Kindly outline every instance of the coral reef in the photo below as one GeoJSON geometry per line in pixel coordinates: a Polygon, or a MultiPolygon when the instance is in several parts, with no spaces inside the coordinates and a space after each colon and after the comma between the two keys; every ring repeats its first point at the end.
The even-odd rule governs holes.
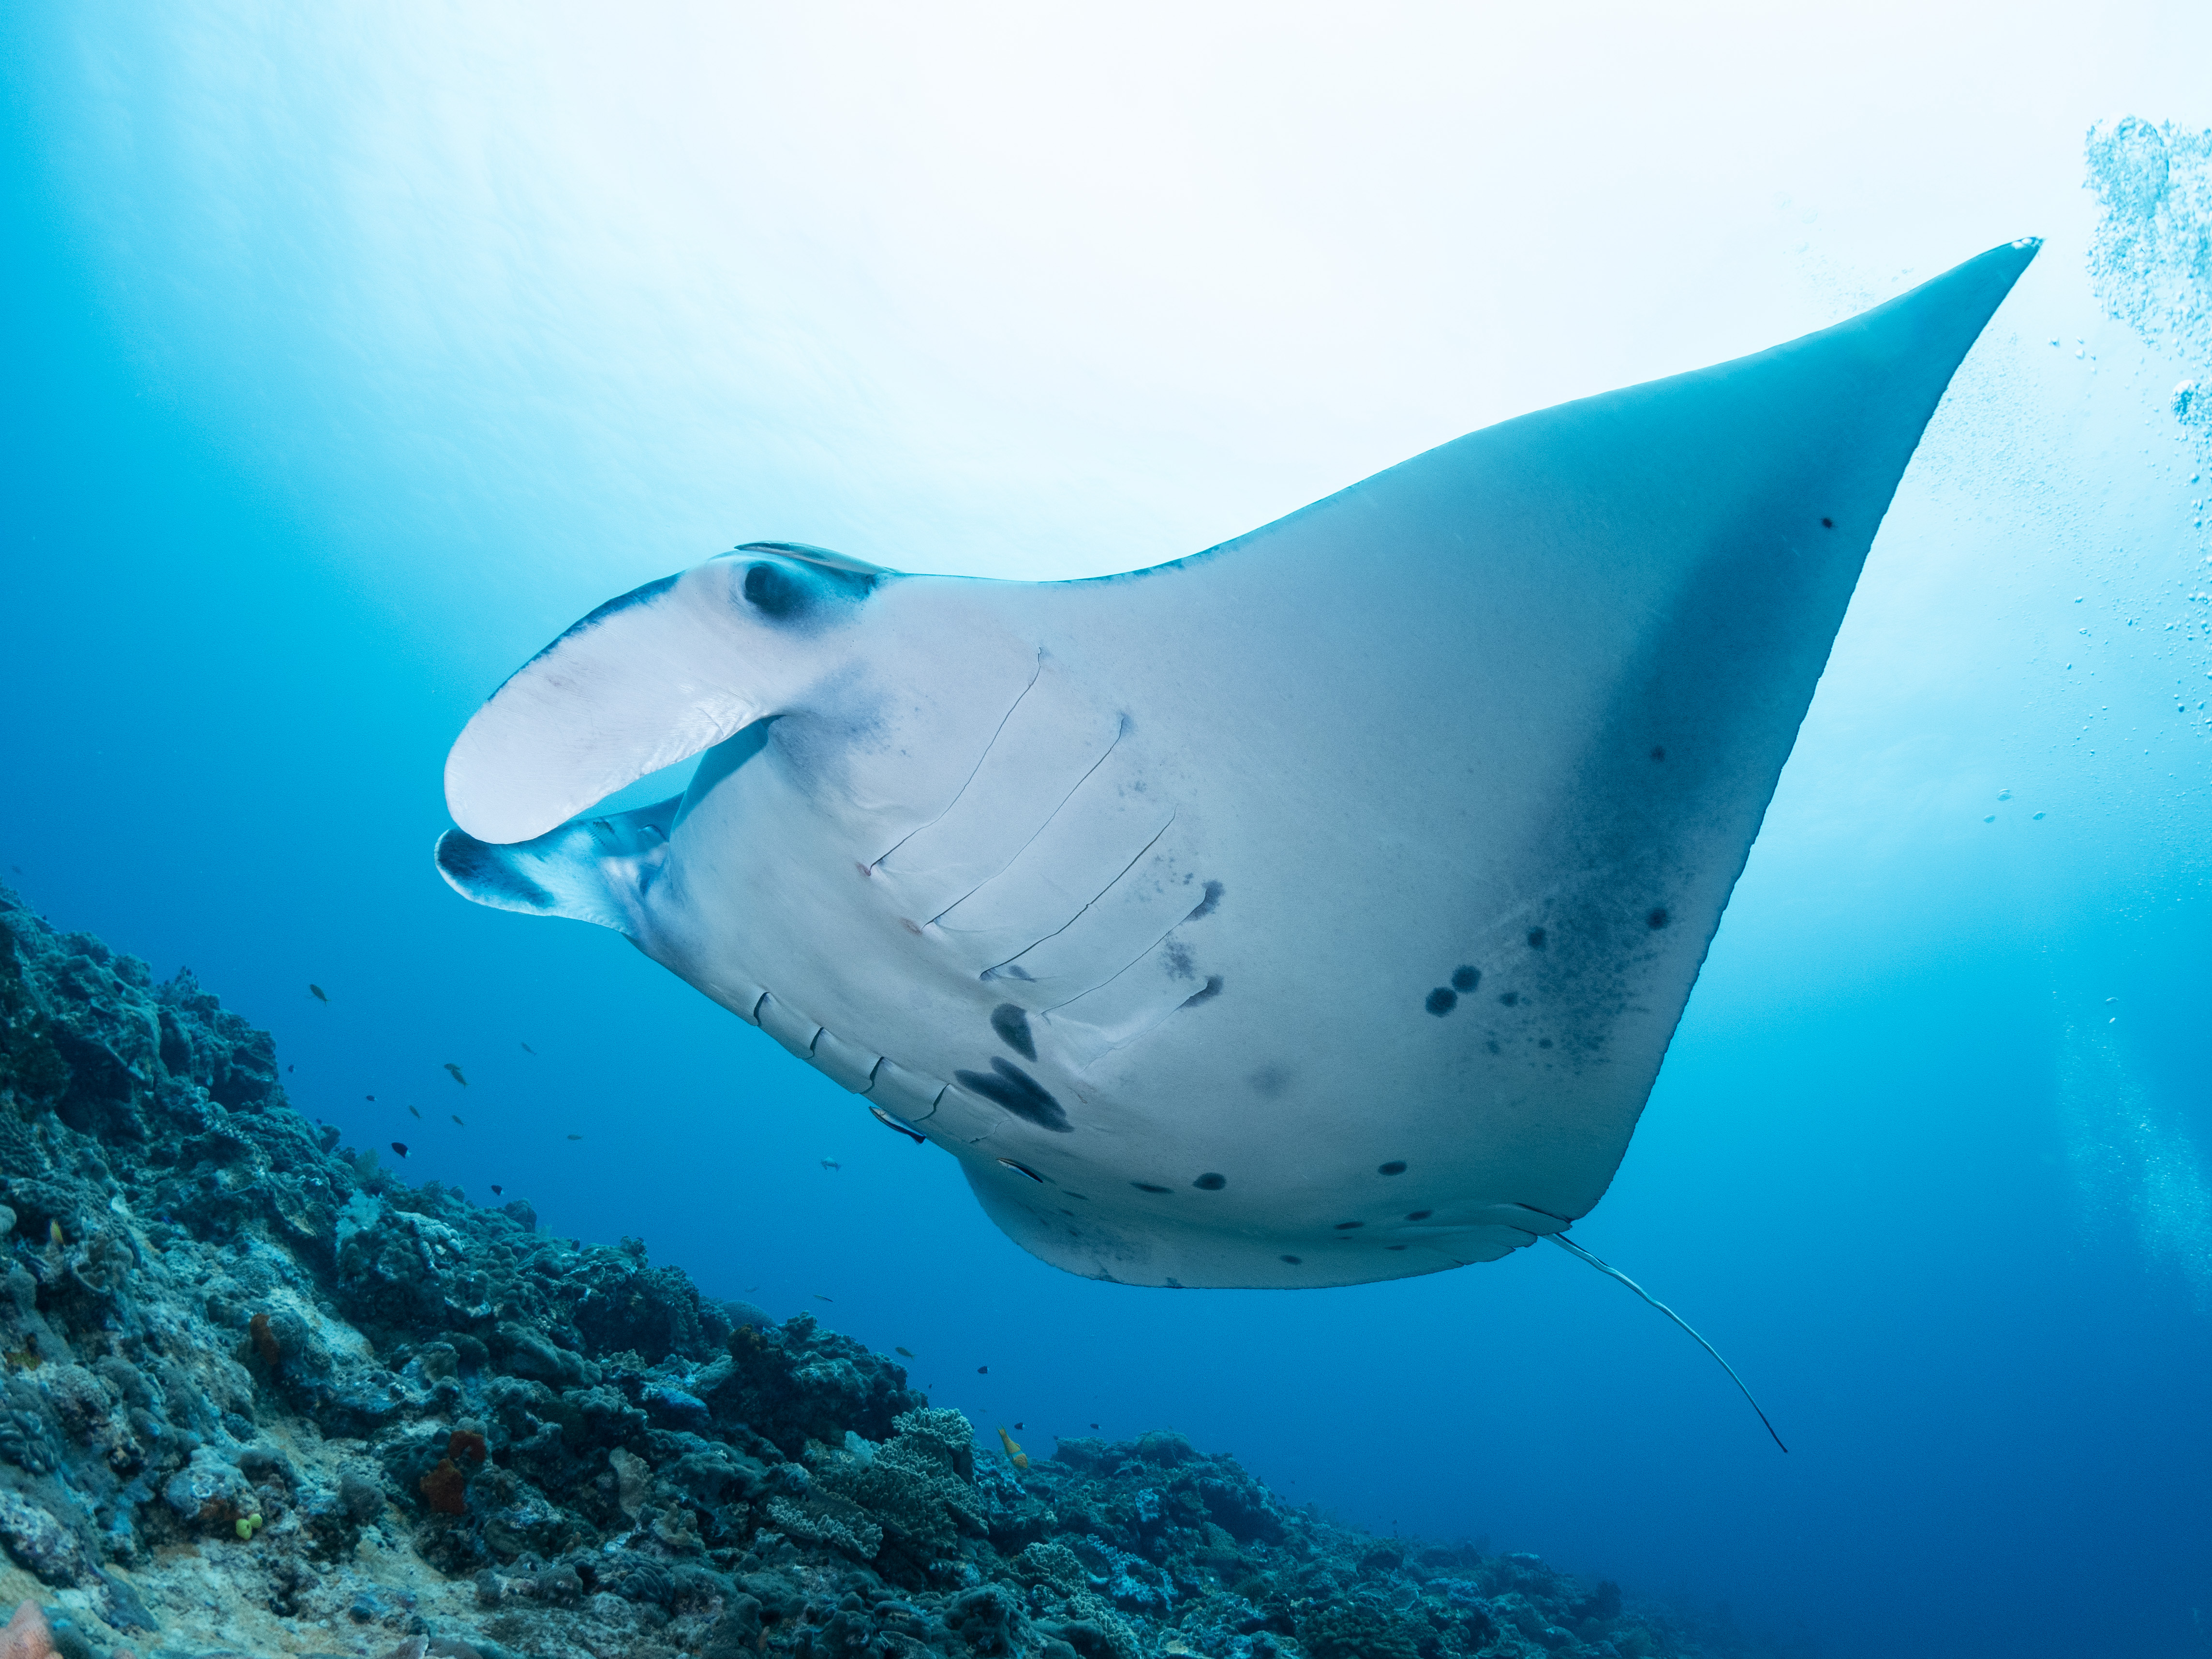
{"type": "Polygon", "coordinates": [[[26,1654],[177,1659],[284,1654],[368,1659],[672,1659],[672,1655],[1070,1659],[1201,1653],[1219,1659],[1448,1659],[1451,1656],[1656,1659],[1718,1651],[1671,1615],[1521,1557],[1372,1537],[1285,1504],[1236,1463],[1166,1432],[1122,1443],[1079,1438],[1017,1468],[957,1412],[933,1408],[896,1364],[799,1316],[778,1325],[745,1304],[717,1304],[629,1239],[611,1249],[546,1236],[526,1203],[483,1209],[436,1182],[411,1188],[288,1107],[271,1043],[182,974],[165,984],[88,934],[58,934],[0,890],[0,1606],[30,1601],[5,1635],[26,1654]]]}

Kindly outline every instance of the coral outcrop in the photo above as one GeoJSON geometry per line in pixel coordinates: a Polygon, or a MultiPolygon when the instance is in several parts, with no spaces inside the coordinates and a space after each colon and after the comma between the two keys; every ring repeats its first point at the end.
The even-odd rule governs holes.
{"type": "Polygon", "coordinates": [[[0,890],[0,1588],[25,1648],[82,1659],[345,1655],[348,1659],[673,1659],[673,1656],[1103,1659],[1198,1653],[1222,1659],[1441,1659],[1462,1656],[1651,1659],[1718,1651],[1672,1616],[1519,1556],[1376,1538],[1285,1504],[1236,1463],[1164,1432],[1129,1443],[1071,1439],[1023,1470],[911,1387],[900,1366],[802,1316],[782,1322],[703,1297],[682,1272],[648,1265],[642,1245],[586,1246],[543,1233],[526,1203],[483,1209],[435,1182],[411,1188],[287,1105],[272,1043],[182,974],[165,983],[88,934],[58,934],[0,890]]]}

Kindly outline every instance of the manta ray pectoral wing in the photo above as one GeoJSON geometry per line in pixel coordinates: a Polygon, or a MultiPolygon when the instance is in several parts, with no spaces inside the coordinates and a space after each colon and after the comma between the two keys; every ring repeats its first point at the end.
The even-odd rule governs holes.
{"type": "Polygon", "coordinates": [[[880,1112],[958,1157],[992,1218],[1032,1253],[1079,1274],[1164,1285],[1347,1285],[1499,1258],[1589,1212],[1614,1176],[1809,704],[1870,545],[1945,386],[2036,247],[1998,247],[1856,319],[1754,356],[1535,412],[1458,438],[1207,553],[1095,582],[992,582],[849,568],[802,547],[754,544],[601,607],[502,685],[463,732],[447,769],[458,831],[440,845],[445,878],[479,902],[617,927],[661,963],[880,1112]],[[705,750],[680,804],[562,824],[618,786],[705,750]]]}

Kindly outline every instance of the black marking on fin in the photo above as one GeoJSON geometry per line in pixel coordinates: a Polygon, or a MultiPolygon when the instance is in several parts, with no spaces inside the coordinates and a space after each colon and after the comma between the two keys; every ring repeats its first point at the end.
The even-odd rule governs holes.
{"type": "Polygon", "coordinates": [[[678,572],[644,584],[601,604],[566,630],[560,637],[565,639],[604,622],[613,615],[650,601],[672,588],[684,573],[678,572]]]}
{"type": "Polygon", "coordinates": [[[1184,919],[1185,922],[1194,921],[1209,915],[1216,910],[1224,890],[1224,884],[1218,880],[1208,880],[1204,884],[1202,901],[1184,919]]]}
{"type": "Polygon", "coordinates": [[[780,619],[796,615],[804,609],[806,597],[804,588],[788,572],[775,564],[763,562],[748,568],[741,586],[745,599],[767,616],[780,619]]]}
{"type": "Polygon", "coordinates": [[[1188,1009],[1205,1002],[1219,994],[1224,986],[1223,975],[1215,975],[1208,976],[1203,988],[1185,1000],[1179,1007],[1188,1009]]]}
{"type": "Polygon", "coordinates": [[[993,1012],[989,1018],[993,1030],[1011,1048],[1025,1059],[1033,1061],[1036,1059],[1036,1049],[1026,1012],[1018,1005],[1002,1002],[993,1012]]]}
{"type": "Polygon", "coordinates": [[[498,896],[540,911],[554,908],[554,896],[518,870],[504,855],[507,849],[479,841],[458,829],[443,834],[435,847],[435,862],[466,892],[498,896]]]}
{"type": "Polygon", "coordinates": [[[990,1073],[963,1070],[955,1072],[955,1079],[963,1087],[1023,1119],[1054,1133],[1073,1133],[1073,1127],[1059,1101],[1026,1073],[1001,1057],[994,1057],[990,1073]]]}

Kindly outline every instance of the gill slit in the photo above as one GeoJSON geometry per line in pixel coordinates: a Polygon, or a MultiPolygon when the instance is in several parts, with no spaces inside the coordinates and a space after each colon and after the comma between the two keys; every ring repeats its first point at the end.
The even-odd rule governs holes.
{"type": "Polygon", "coordinates": [[[1009,707],[960,789],[939,812],[926,823],[917,826],[869,865],[871,872],[915,836],[940,822],[963,798],[1001,736],[1006,725],[1041,678],[1044,651],[1039,647],[1031,678],[1009,707]]]}

